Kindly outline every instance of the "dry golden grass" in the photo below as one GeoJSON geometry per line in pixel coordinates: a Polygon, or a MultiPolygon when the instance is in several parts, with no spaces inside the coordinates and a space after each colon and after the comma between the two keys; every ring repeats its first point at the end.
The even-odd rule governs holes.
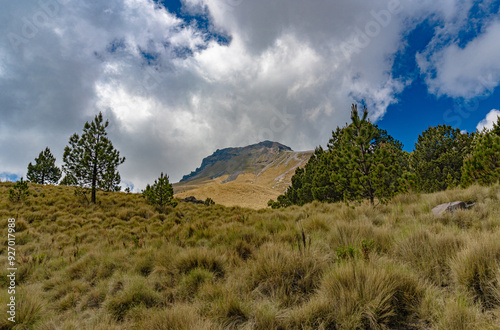
{"type": "Polygon", "coordinates": [[[263,208],[267,206],[267,202],[271,199],[275,199],[284,192],[280,189],[274,189],[269,186],[262,185],[259,183],[251,183],[247,178],[255,177],[249,174],[245,174],[240,176],[234,181],[223,183],[221,182],[228,176],[224,176],[195,186],[185,186],[178,189],[183,191],[175,194],[175,197],[182,199],[194,195],[197,199],[204,200],[209,197],[213,199],[216,204],[220,204],[228,207],[235,206],[245,207],[255,209],[263,208]]]}
{"type": "MultiPolygon", "coordinates": [[[[30,185],[31,195],[25,204],[13,204],[7,200],[12,183],[0,183],[0,265],[0,306],[7,306],[7,218],[16,217],[17,305],[17,329],[317,329],[394,328],[417,329],[499,329],[500,322],[500,186],[458,189],[432,194],[408,194],[396,196],[388,205],[371,206],[367,203],[351,208],[343,204],[314,203],[277,210],[183,204],[160,213],[137,194],[98,192],[98,205],[88,205],[76,195],[72,187],[30,185]],[[434,217],[430,210],[434,205],[454,200],[475,201],[474,209],[434,217]]],[[[2,311],[0,329],[13,327],[2,311]]]]}
{"type": "Polygon", "coordinates": [[[175,196],[181,199],[190,196],[194,196],[200,200],[204,200],[209,197],[213,199],[216,203],[226,206],[238,206],[256,209],[267,207],[267,202],[271,199],[276,199],[280,195],[284,193],[291,182],[291,178],[294,174],[297,166],[300,167],[304,166],[311,155],[312,151],[305,152],[284,152],[262,169],[256,172],[253,168],[247,169],[233,181],[222,183],[228,179],[229,175],[224,175],[215,179],[203,178],[174,184],[175,196]]]}

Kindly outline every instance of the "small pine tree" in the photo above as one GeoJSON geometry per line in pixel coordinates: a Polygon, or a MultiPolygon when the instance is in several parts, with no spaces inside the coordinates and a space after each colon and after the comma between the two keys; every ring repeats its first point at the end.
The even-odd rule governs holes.
{"type": "Polygon", "coordinates": [[[29,190],[28,183],[22,179],[24,178],[22,176],[21,179],[14,185],[12,189],[9,190],[9,200],[14,203],[23,202],[25,202],[26,198],[30,195],[29,190]]]}
{"type": "Polygon", "coordinates": [[[96,189],[102,189],[109,191],[119,191],[120,176],[116,168],[125,161],[125,157],[120,157],[119,151],[114,148],[112,143],[107,137],[106,129],[109,124],[108,120],[104,123],[102,113],[99,113],[91,123],[87,122],[84,126],[83,133],[81,137],[76,133],[70,137],[69,146],[66,146],[63,157],[64,163],[63,168],[69,183],[74,180],[82,187],[91,187],[91,203],[96,203],[96,189]]]}
{"type": "Polygon", "coordinates": [[[61,171],[55,164],[56,159],[51,153],[50,149],[47,147],[44,151],[40,152],[38,158],[35,158],[35,166],[30,162],[28,166],[27,177],[28,180],[35,183],[42,184],[48,183],[49,184],[56,184],[61,177],[61,171]]]}
{"type": "Polygon", "coordinates": [[[177,203],[173,198],[173,187],[169,182],[168,175],[164,176],[163,171],[159,178],[155,181],[153,185],[147,185],[145,190],[143,190],[142,195],[150,204],[161,207],[170,206],[176,207],[177,203]]]}
{"type": "Polygon", "coordinates": [[[208,196],[204,202],[204,205],[209,206],[215,205],[215,202],[209,197],[208,196]]]}

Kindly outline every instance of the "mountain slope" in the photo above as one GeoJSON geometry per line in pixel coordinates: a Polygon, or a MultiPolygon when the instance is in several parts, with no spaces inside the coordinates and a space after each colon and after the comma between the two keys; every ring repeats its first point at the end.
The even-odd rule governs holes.
{"type": "Polygon", "coordinates": [[[304,166],[310,158],[312,151],[296,152],[286,146],[276,142],[266,141],[260,143],[240,148],[229,148],[218,150],[203,160],[200,167],[182,178],[180,182],[173,185],[176,196],[182,198],[193,195],[199,199],[211,198],[217,203],[229,206],[241,206],[255,208],[266,207],[268,199],[274,199],[285,191],[289,185],[296,168],[304,166]]]}

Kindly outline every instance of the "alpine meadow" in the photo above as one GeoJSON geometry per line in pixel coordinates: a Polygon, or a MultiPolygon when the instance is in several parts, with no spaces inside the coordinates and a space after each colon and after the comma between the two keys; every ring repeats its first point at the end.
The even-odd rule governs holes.
{"type": "Polygon", "coordinates": [[[500,330],[500,0],[346,0],[342,1],[264,0],[40,0],[36,1],[2,1],[0,13],[0,330],[392,330],[500,330]]]}
{"type": "MultiPolygon", "coordinates": [[[[200,204],[175,198],[168,176],[163,174],[141,193],[120,192],[117,166],[125,161],[106,136],[106,127],[101,114],[84,126],[84,134],[71,136],[64,153],[66,179],[60,185],[42,184],[41,180],[61,176],[48,147],[28,168],[31,182],[0,182],[1,223],[4,233],[0,253],[5,259],[8,251],[7,228],[15,234],[16,294],[15,323],[4,313],[0,320],[0,328],[71,329],[357,329],[365,328],[444,329],[496,329],[500,324],[500,202],[499,166],[500,152],[499,119],[492,129],[469,135],[445,126],[431,127],[421,134],[412,154],[402,151],[400,143],[368,120],[366,107],[361,114],[353,104],[350,124],[333,132],[327,150],[318,147],[305,166],[296,168],[289,188],[266,208],[252,209],[219,205],[210,198],[200,204]],[[432,213],[434,206],[456,200],[465,201],[473,208],[432,213]],[[466,156],[457,161],[457,152],[466,156]]],[[[2,270],[1,285],[8,288],[10,270],[2,270]]],[[[3,306],[11,299],[5,289],[0,295],[3,306]]]]}

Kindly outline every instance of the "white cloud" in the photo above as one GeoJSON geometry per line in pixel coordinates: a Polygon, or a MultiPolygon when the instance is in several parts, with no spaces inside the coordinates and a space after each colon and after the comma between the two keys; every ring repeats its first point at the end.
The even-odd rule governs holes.
{"type": "MultiPolygon", "coordinates": [[[[24,174],[27,165],[47,144],[60,162],[64,147],[72,133],[81,131],[84,123],[101,110],[110,120],[110,138],[127,160],[120,168],[122,179],[140,189],[164,171],[175,181],[198,166],[202,158],[218,148],[256,143],[264,139],[273,139],[299,150],[310,149],[327,141],[333,129],[348,122],[351,103],[365,101],[374,121],[383,117],[389,105],[398,102],[398,95],[410,81],[393,77],[391,72],[395,54],[405,46],[405,37],[418,23],[431,16],[443,21],[444,25],[429,47],[429,53],[422,53],[421,69],[430,72],[443,61],[443,72],[428,81],[432,85],[442,79],[443,92],[453,89],[450,80],[467,81],[479,71],[491,68],[496,50],[489,45],[496,35],[494,23],[472,46],[493,54],[482,54],[476,66],[466,62],[473,52],[467,48],[444,50],[466,17],[471,1],[356,0],[307,2],[300,0],[185,0],[186,7],[201,13],[207,10],[211,18],[210,31],[198,30],[150,0],[112,0],[97,2],[70,1],[15,52],[6,38],[0,40],[0,86],[1,122],[0,141],[7,141],[14,127],[23,138],[14,144],[1,143],[0,167],[13,173],[24,174]],[[210,35],[222,31],[232,39],[229,45],[217,43],[210,35]],[[376,18],[394,8],[398,8],[380,24],[376,18]],[[454,75],[449,60],[464,69],[454,75]],[[356,46],[364,36],[359,33],[372,35],[361,45],[356,46]],[[347,52],[342,46],[350,42],[352,52],[347,52]],[[441,58],[433,50],[442,48],[441,58]]],[[[0,15],[0,30],[22,35],[23,17],[31,17],[42,9],[34,2],[29,5],[11,1],[6,3],[0,15]]]]}
{"type": "Polygon", "coordinates": [[[485,118],[480,121],[476,127],[477,131],[480,132],[484,129],[489,130],[493,129],[493,124],[498,122],[498,117],[500,117],[500,110],[492,109],[486,116],[485,118]]]}
{"type": "MultiPolygon", "coordinates": [[[[455,41],[446,43],[445,47],[440,44],[437,48],[430,47],[423,53],[418,55],[417,59],[421,70],[426,76],[426,82],[429,88],[429,91],[439,96],[444,95],[455,97],[471,98],[492,92],[500,82],[500,45],[498,41],[500,38],[500,21],[492,21],[483,33],[482,33],[462,47],[455,41]]],[[[456,32],[447,31],[444,35],[448,37],[455,34],[456,32]]]]}

